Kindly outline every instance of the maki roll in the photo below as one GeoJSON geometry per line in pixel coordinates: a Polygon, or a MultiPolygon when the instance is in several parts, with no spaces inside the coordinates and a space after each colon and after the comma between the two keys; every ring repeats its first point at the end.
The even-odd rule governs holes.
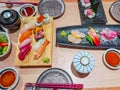
{"type": "Polygon", "coordinates": [[[88,8],[86,9],[85,9],[84,13],[86,17],[90,18],[94,18],[95,16],[95,12],[92,10],[94,9],[88,8]]]}
{"type": "Polygon", "coordinates": [[[86,8],[91,6],[91,4],[90,0],[81,0],[81,2],[82,6],[86,8]]]}

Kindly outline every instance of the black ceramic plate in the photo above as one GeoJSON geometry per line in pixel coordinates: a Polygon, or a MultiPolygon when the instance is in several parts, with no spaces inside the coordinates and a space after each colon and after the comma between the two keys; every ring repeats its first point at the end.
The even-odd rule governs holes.
{"type": "Polygon", "coordinates": [[[54,18],[60,17],[64,12],[65,10],[65,5],[63,0],[41,0],[39,4],[38,5],[38,12],[41,14],[46,14],[46,13],[53,17],[54,18]]]}
{"type": "Polygon", "coordinates": [[[80,10],[81,23],[82,25],[89,24],[89,25],[92,24],[106,24],[107,23],[107,19],[105,14],[101,0],[91,0],[93,1],[91,7],[95,12],[96,13],[95,17],[90,19],[91,18],[89,18],[84,15],[84,11],[86,8],[82,6],[80,1],[82,0],[78,0],[79,12],[80,10]]]}
{"type": "Polygon", "coordinates": [[[4,27],[0,26],[0,32],[6,32],[6,30],[2,28],[4,27]]]}
{"type": "MultiPolygon", "coordinates": [[[[73,82],[71,78],[67,72],[61,69],[57,68],[52,68],[50,69],[49,69],[43,72],[39,77],[37,81],[37,83],[68,83],[72,84],[73,82]]],[[[36,87],[36,90],[51,90],[53,89],[43,88],[36,87]]],[[[63,89],[65,90],[69,90],[68,89],[63,89]]],[[[60,90],[64,90],[62,89],[60,89],[60,90]]],[[[71,90],[73,89],[69,89],[70,90],[71,90]]],[[[58,89],[58,90],[59,90],[59,89],[58,89]]]]}
{"type": "MultiPolygon", "coordinates": [[[[71,31],[72,30],[80,30],[78,31],[85,33],[83,34],[87,34],[88,30],[89,30],[89,26],[85,26],[84,25],[80,26],[74,26],[64,27],[60,27],[56,29],[56,46],[68,47],[73,48],[83,48],[94,49],[92,48],[96,49],[100,49],[115,48],[120,48],[120,40],[118,36],[114,41],[109,42],[105,42],[101,40],[103,39],[100,39],[100,46],[96,46],[89,43],[86,39],[87,38],[83,38],[80,44],[74,44],[68,41],[68,35],[71,31]],[[68,34],[64,37],[61,37],[60,34],[62,30],[63,32],[63,30],[68,34]]],[[[114,30],[118,32],[120,29],[120,25],[91,25],[91,27],[92,27],[96,30],[98,31],[98,35],[100,36],[100,32],[105,28],[110,28],[108,29],[114,30]]]]}

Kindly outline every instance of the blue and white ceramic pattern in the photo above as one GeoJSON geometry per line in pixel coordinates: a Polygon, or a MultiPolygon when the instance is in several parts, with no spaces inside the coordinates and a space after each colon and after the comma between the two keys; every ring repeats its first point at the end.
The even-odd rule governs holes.
{"type": "Polygon", "coordinates": [[[77,72],[78,71],[80,73],[87,74],[85,73],[90,73],[92,70],[95,64],[95,61],[92,55],[88,52],[84,51],[85,52],[79,52],[74,56],[73,61],[73,65],[77,72]]]}

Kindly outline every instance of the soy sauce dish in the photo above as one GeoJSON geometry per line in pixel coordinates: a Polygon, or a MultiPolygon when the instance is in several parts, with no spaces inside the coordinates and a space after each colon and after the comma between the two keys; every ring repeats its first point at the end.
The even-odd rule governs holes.
{"type": "Polygon", "coordinates": [[[24,4],[20,7],[19,12],[20,16],[23,17],[27,17],[34,16],[36,14],[36,10],[34,5],[30,4],[24,4]]]}
{"type": "Polygon", "coordinates": [[[0,86],[1,90],[13,90],[17,84],[19,80],[19,75],[16,69],[11,67],[9,67],[2,69],[0,72],[0,86]]]}
{"type": "Polygon", "coordinates": [[[111,69],[120,69],[120,51],[114,48],[109,48],[111,49],[108,49],[104,52],[103,59],[104,62],[107,67],[111,69]]]}

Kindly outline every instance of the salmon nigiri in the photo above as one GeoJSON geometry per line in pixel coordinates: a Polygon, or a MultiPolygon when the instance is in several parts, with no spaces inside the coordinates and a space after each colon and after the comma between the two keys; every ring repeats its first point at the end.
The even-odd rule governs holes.
{"type": "Polygon", "coordinates": [[[32,34],[32,30],[30,30],[32,29],[28,30],[21,34],[20,38],[19,39],[20,44],[22,42],[26,39],[30,37],[32,34]]]}
{"type": "Polygon", "coordinates": [[[49,42],[46,38],[46,41],[38,48],[39,49],[35,51],[34,55],[34,59],[38,59],[43,53],[45,50],[47,46],[50,42],[50,40],[49,42]]]}

